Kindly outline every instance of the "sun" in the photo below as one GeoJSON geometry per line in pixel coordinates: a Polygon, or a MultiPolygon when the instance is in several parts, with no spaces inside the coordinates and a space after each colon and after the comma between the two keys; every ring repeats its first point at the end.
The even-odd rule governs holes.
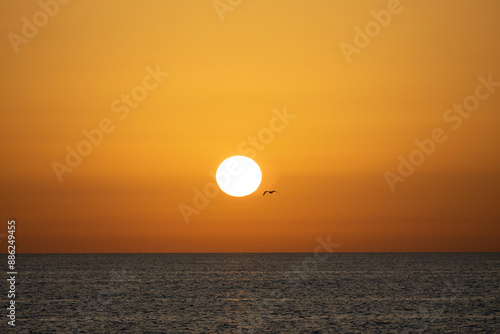
{"type": "Polygon", "coordinates": [[[257,163],[248,157],[242,156],[232,156],[223,161],[219,166],[216,173],[216,181],[222,191],[231,196],[240,197],[249,195],[258,189],[262,179],[262,173],[257,163]]]}

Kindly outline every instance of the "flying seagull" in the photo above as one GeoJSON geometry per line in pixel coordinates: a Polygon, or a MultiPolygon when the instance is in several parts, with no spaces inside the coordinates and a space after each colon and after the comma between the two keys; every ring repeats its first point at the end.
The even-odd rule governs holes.
{"type": "Polygon", "coordinates": [[[263,196],[267,193],[272,194],[276,192],[278,194],[279,194],[276,190],[272,190],[270,191],[264,191],[263,196]]]}

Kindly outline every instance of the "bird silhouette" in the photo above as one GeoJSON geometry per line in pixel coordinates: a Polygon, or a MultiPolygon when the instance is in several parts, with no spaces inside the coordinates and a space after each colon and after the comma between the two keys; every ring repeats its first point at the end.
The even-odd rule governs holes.
{"type": "Polygon", "coordinates": [[[272,194],[276,192],[278,194],[279,194],[276,190],[272,190],[270,191],[264,191],[263,196],[267,193],[272,194]]]}

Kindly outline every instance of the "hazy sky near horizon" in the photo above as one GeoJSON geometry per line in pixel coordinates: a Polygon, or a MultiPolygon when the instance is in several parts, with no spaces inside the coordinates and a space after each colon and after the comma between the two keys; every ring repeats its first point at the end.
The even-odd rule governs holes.
{"type": "Polygon", "coordinates": [[[59,6],[36,32],[25,27],[26,21],[43,20],[39,1],[0,1],[0,66],[2,77],[0,106],[1,210],[4,220],[16,218],[18,252],[312,252],[317,244],[316,238],[329,236],[346,251],[500,251],[500,86],[484,86],[481,80],[500,81],[500,1],[402,1],[389,23],[371,36],[368,46],[356,46],[356,31],[375,19],[371,11],[387,10],[389,1],[245,1],[222,14],[222,21],[211,1],[73,1],[59,6]],[[263,172],[262,186],[249,197],[236,198],[220,193],[186,223],[178,205],[193,206],[194,188],[202,191],[223,159],[253,147],[249,142],[272,123],[285,125],[266,144],[260,142],[255,157],[263,172]],[[437,127],[446,138],[404,181],[389,186],[385,172],[397,174],[401,156],[407,160],[418,147],[415,141],[430,138],[437,127]],[[72,171],[61,175],[62,183],[54,171],[54,161],[66,165],[67,146],[75,149],[86,137],[81,131],[99,128],[103,121],[108,131],[72,171]],[[467,99],[480,105],[469,114],[446,111],[467,99]],[[292,116],[287,124],[272,120],[285,109],[292,116]],[[346,43],[358,49],[346,59],[340,43],[346,43]],[[131,92],[148,94],[140,101],[124,101],[131,92]],[[262,191],[275,188],[281,195],[261,197],[262,191]],[[467,98],[479,93],[484,99],[467,98]]]}

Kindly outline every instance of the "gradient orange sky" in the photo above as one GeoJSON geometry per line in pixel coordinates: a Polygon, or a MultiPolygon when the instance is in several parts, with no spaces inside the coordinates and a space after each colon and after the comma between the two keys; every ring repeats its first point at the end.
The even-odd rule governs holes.
{"type": "Polygon", "coordinates": [[[500,1],[401,1],[402,11],[347,63],[339,45],[344,42],[354,45],[355,30],[373,20],[372,12],[387,9],[388,1],[245,1],[225,12],[221,21],[212,1],[71,1],[61,7],[35,35],[17,46],[17,54],[8,36],[21,35],[25,16],[29,22],[42,9],[37,1],[0,1],[0,63],[2,78],[0,109],[1,198],[0,209],[5,224],[0,232],[6,233],[7,219],[17,219],[17,252],[313,252],[317,237],[331,236],[341,252],[434,251],[500,251],[500,86],[455,130],[443,118],[445,111],[474,93],[481,76],[500,82],[500,1]],[[186,225],[178,205],[193,205],[194,188],[202,190],[223,159],[238,154],[238,146],[268,127],[275,111],[285,109],[296,117],[254,156],[263,173],[263,182],[255,194],[239,199],[220,193],[186,225]],[[400,154],[406,158],[417,148],[414,140],[429,138],[434,128],[442,128],[448,138],[392,192],[383,173],[397,172],[400,154]],[[112,121],[113,129],[71,173],[65,173],[61,183],[53,169],[53,161],[65,163],[67,146],[74,148],[85,138],[81,131],[96,129],[104,118],[112,121]],[[156,68],[169,73],[125,118],[112,107],[113,102],[143,83],[144,76],[156,68]],[[262,190],[277,189],[280,195],[262,197],[262,190]]]}

